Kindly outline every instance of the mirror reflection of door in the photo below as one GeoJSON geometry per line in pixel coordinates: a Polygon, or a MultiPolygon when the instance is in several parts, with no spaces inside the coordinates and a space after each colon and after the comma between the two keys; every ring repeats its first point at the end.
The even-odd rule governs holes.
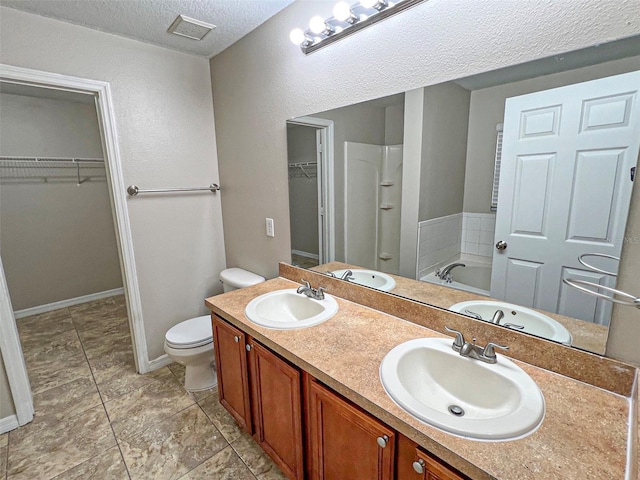
{"type": "MultiPolygon", "coordinates": [[[[611,287],[615,287],[615,277],[587,270],[577,262],[581,254],[596,253],[620,257],[633,183],[630,170],[636,165],[640,142],[636,125],[640,112],[637,94],[640,83],[640,72],[634,72],[507,99],[506,104],[495,241],[504,241],[508,247],[495,253],[493,257],[491,296],[522,305],[559,313],[592,322],[607,325],[611,312],[611,303],[588,296],[563,284],[562,279],[569,277],[611,287]]],[[[617,271],[617,265],[608,265],[609,270],[617,271]]]]}

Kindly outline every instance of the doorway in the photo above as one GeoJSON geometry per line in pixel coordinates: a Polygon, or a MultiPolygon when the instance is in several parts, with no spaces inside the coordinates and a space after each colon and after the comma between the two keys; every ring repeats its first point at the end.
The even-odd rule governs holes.
{"type": "MultiPolygon", "coordinates": [[[[0,82],[13,88],[23,88],[46,89],[63,96],[73,93],[87,96],[94,105],[99,131],[99,139],[103,153],[104,179],[106,183],[112,223],[114,227],[117,257],[121,273],[122,286],[126,299],[127,314],[133,343],[133,351],[137,372],[144,373],[151,371],[141,313],[141,305],[135,265],[133,258],[133,247],[126,203],[126,196],[116,133],[110,88],[108,83],[55,74],[0,64],[0,82]]],[[[16,426],[28,423],[33,417],[33,404],[32,397],[8,288],[4,268],[0,273],[0,350],[15,408],[16,426]]],[[[79,165],[74,165],[75,181],[81,185],[95,175],[89,173],[82,168],[78,174],[79,165]]]]}
{"type": "Polygon", "coordinates": [[[334,127],[333,121],[309,117],[301,117],[287,122],[289,193],[291,236],[291,246],[292,264],[307,268],[335,260],[335,242],[333,176],[333,149],[334,127]]]}

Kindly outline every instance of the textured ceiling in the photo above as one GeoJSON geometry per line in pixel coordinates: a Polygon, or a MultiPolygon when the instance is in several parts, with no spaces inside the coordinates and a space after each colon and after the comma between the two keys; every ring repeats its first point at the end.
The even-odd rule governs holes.
{"type": "Polygon", "coordinates": [[[206,57],[214,56],[253,30],[295,0],[54,0],[0,0],[0,5],[49,17],[184,52],[206,57]],[[179,13],[217,26],[200,41],[193,40],[168,33],[167,30],[179,13]]]}

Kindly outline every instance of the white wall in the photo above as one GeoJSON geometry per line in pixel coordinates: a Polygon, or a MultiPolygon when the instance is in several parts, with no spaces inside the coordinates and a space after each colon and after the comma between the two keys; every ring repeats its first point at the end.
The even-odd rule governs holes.
{"type": "MultiPolygon", "coordinates": [[[[286,120],[291,118],[405,91],[589,46],[640,33],[640,2],[633,0],[594,0],[551,2],[544,0],[517,2],[506,0],[450,0],[426,2],[306,57],[287,38],[291,29],[305,26],[312,14],[331,16],[332,2],[314,1],[295,2],[235,44],[211,60],[220,171],[226,187],[224,209],[227,261],[233,265],[241,265],[269,277],[277,276],[277,261],[289,259],[288,204],[286,165],[286,120]],[[264,235],[264,217],[274,217],[278,234],[275,242],[264,235]]],[[[414,237],[411,268],[415,270],[416,241],[414,237]]]]}
{"type": "MultiPolygon", "coordinates": [[[[103,180],[86,181],[79,187],[74,180],[62,183],[53,178],[47,183],[26,180],[0,185],[0,244],[5,272],[14,309],[19,310],[122,287],[122,281],[114,228],[104,167],[95,173],[103,180]]],[[[0,156],[16,156],[102,158],[102,148],[95,104],[4,94],[0,95],[0,156]]],[[[44,169],[29,169],[38,174],[50,173],[44,169]]],[[[49,172],[54,175],[63,172],[59,169],[49,172]]],[[[69,174],[75,175],[75,168],[69,174]]]]}
{"type": "MultiPolygon", "coordinates": [[[[0,63],[110,82],[125,184],[136,184],[143,188],[179,186],[204,186],[218,181],[216,148],[208,62],[204,59],[50,19],[2,7],[0,11],[0,63]]],[[[186,318],[205,313],[203,298],[222,291],[217,277],[225,266],[221,211],[221,198],[225,195],[225,190],[217,194],[163,195],[128,198],[128,205],[149,355],[153,359],[163,354],[163,337],[168,328],[186,318]]],[[[278,160],[284,175],[286,170],[284,153],[278,160]]],[[[259,169],[252,168],[251,177],[258,183],[259,169]]],[[[285,152],[284,124],[281,144],[285,152]]],[[[249,196],[264,203],[253,191],[249,196]]],[[[286,175],[281,190],[286,193],[286,175]]],[[[264,218],[260,224],[264,233],[264,218]]],[[[238,187],[230,185],[231,192],[238,187]]]]}

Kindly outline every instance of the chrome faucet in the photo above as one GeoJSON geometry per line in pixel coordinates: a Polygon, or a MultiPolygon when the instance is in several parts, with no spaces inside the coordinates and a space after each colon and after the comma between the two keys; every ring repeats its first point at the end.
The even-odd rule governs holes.
{"type": "Polygon", "coordinates": [[[451,271],[457,267],[466,267],[466,265],[462,263],[453,263],[441,269],[436,270],[435,275],[443,280],[448,283],[451,283],[452,279],[451,271]]]}
{"type": "Polygon", "coordinates": [[[348,270],[345,270],[343,274],[339,277],[332,272],[327,272],[327,275],[333,278],[337,278],[337,279],[349,281],[353,280],[353,276],[352,278],[353,273],[352,271],[347,269],[348,270]]]}
{"type": "Polygon", "coordinates": [[[470,342],[466,342],[462,333],[445,326],[445,329],[449,332],[454,333],[456,337],[453,343],[452,347],[454,351],[459,352],[460,356],[482,361],[486,363],[493,364],[497,363],[497,358],[495,352],[495,348],[499,348],[505,350],[509,350],[508,346],[501,345],[490,341],[484,348],[470,342]]]}
{"type": "Polygon", "coordinates": [[[320,286],[316,289],[311,287],[309,282],[303,279],[302,281],[305,285],[299,286],[296,293],[303,294],[312,299],[319,300],[324,300],[324,294],[325,288],[320,286]]]}
{"type": "Polygon", "coordinates": [[[492,318],[491,323],[498,325],[499,325],[501,320],[503,319],[505,315],[503,311],[499,309],[494,313],[494,314],[492,318]]]}

